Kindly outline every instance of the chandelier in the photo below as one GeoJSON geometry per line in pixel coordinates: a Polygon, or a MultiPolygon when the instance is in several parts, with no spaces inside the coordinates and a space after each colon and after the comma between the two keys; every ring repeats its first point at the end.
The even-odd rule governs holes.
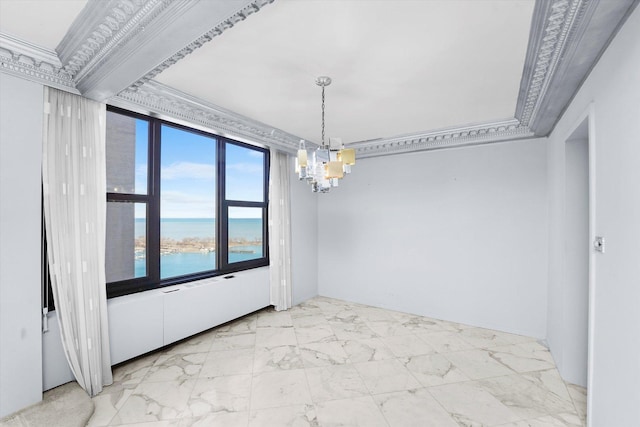
{"type": "Polygon", "coordinates": [[[351,166],[355,164],[355,149],[345,149],[343,144],[341,138],[330,138],[328,146],[325,143],[325,87],[331,84],[331,78],[325,76],[321,76],[316,79],[316,84],[322,88],[322,145],[309,155],[306,149],[304,140],[301,140],[295,163],[295,169],[298,174],[300,180],[306,180],[311,186],[313,192],[319,192],[324,193],[329,192],[330,188],[337,187],[340,179],[351,172],[351,166]]]}

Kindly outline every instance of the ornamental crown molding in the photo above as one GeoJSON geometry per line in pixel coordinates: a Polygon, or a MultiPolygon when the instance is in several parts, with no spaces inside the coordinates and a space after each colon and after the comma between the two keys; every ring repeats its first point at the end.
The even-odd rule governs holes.
{"type": "Polygon", "coordinates": [[[110,105],[164,118],[176,121],[184,121],[212,130],[217,134],[256,143],[277,147],[286,152],[294,153],[298,148],[299,138],[288,133],[231,111],[224,108],[179,91],[156,81],[152,80],[134,89],[129,89],[122,92],[108,101],[110,105]]]}
{"type": "Polygon", "coordinates": [[[539,109],[541,99],[548,89],[549,81],[557,64],[571,25],[576,21],[570,18],[577,13],[579,1],[557,0],[553,2],[547,1],[538,1],[535,6],[529,43],[515,116],[519,119],[524,126],[528,126],[532,118],[539,109]]]}
{"type": "Polygon", "coordinates": [[[357,142],[349,144],[349,148],[354,148],[359,158],[371,157],[391,154],[447,148],[485,144],[509,140],[513,140],[533,137],[534,135],[526,126],[522,126],[517,119],[506,119],[498,121],[448,128],[419,133],[408,134],[401,136],[357,142]]]}
{"type": "MultiPolygon", "coordinates": [[[[198,125],[239,138],[278,147],[291,153],[297,149],[300,138],[163,85],[153,80],[154,76],[275,0],[238,0],[231,2],[159,0],[96,0],[88,3],[55,51],[43,48],[7,34],[0,33],[0,71],[98,100],[107,100],[114,105],[140,112],[157,114],[198,125]]],[[[514,118],[397,136],[348,144],[362,157],[471,145],[548,135],[614,35],[638,4],[640,0],[536,0],[527,51],[514,118]]]]}
{"type": "Polygon", "coordinates": [[[105,58],[134,38],[171,3],[167,0],[109,0],[91,3],[91,7],[86,7],[72,25],[56,50],[66,71],[73,76],[75,81],[79,81],[99,69],[105,58]]]}
{"type": "Polygon", "coordinates": [[[72,76],[65,71],[55,51],[43,48],[13,36],[4,33],[0,33],[0,70],[4,72],[28,79],[49,86],[78,94],[72,76]]]}
{"type": "MultiPolygon", "coordinates": [[[[126,90],[109,100],[110,105],[139,112],[200,125],[219,134],[251,140],[271,146],[275,146],[286,152],[295,153],[301,138],[218,106],[151,80],[135,90],[126,90]]],[[[349,148],[354,148],[360,158],[399,153],[460,146],[485,144],[494,142],[532,137],[533,133],[523,126],[515,119],[507,119],[498,121],[410,134],[389,138],[358,142],[348,144],[349,148]]],[[[310,149],[318,144],[305,140],[310,149]]]]}
{"type": "Polygon", "coordinates": [[[90,2],[73,23],[57,49],[63,67],[73,78],[77,87],[84,96],[100,101],[107,99],[125,89],[135,89],[168,67],[262,8],[275,0],[194,1],[160,0],[106,0],[90,2]]]}
{"type": "Polygon", "coordinates": [[[528,47],[515,115],[522,125],[526,126],[538,136],[548,136],[576,93],[618,30],[638,4],[639,0],[538,0],[535,5],[528,47]]]}
{"type": "Polygon", "coordinates": [[[276,0],[255,0],[234,13],[226,19],[179,51],[156,67],[130,86],[127,90],[134,90],[151,80],[157,75],[169,67],[176,63],[216,37],[220,35],[226,30],[233,27],[239,22],[243,21],[249,16],[259,11],[265,6],[276,0]]]}

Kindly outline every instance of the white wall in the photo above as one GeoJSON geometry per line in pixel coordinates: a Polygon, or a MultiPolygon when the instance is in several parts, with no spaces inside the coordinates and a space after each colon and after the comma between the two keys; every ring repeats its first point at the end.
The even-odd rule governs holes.
{"type": "Polygon", "coordinates": [[[41,318],[40,263],[41,201],[41,146],[43,99],[43,89],[41,85],[0,73],[0,331],[0,418],[21,408],[41,400],[42,382],[41,318]]]}
{"type": "MultiPolygon", "coordinates": [[[[592,334],[589,339],[592,350],[589,398],[590,425],[594,427],[607,426],[640,426],[640,294],[640,42],[640,8],[637,8],[614,39],[577,94],[550,136],[549,166],[550,198],[550,213],[549,338],[558,336],[561,327],[557,314],[564,309],[557,297],[563,285],[563,222],[564,212],[565,140],[591,109],[592,131],[589,136],[594,148],[592,152],[595,184],[595,220],[593,234],[606,237],[606,254],[592,254],[595,282],[591,298],[591,312],[592,334]]],[[[560,342],[550,339],[551,350],[555,352],[560,342]]]]}
{"type": "MultiPolygon", "coordinates": [[[[561,358],[556,357],[558,368],[566,380],[572,383],[587,387],[588,319],[589,272],[589,230],[588,139],[572,139],[565,142],[565,199],[566,203],[564,228],[565,234],[564,250],[565,262],[565,276],[561,290],[563,305],[561,324],[563,329],[562,340],[563,353],[561,358]]],[[[582,126],[588,126],[586,122],[582,126]]]]}
{"type": "Polygon", "coordinates": [[[542,338],[546,331],[547,255],[546,139],[539,139],[375,158],[360,160],[337,189],[319,197],[319,291],[321,295],[542,338]]]}
{"type": "Polygon", "coordinates": [[[294,306],[318,294],[318,220],[317,205],[318,195],[311,192],[310,186],[303,182],[299,182],[296,175],[292,174],[290,186],[291,203],[292,253],[292,298],[294,306]]]}

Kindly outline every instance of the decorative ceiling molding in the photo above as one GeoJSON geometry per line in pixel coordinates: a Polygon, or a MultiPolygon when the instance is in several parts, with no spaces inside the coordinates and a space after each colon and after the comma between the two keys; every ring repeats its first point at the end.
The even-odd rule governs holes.
{"type": "Polygon", "coordinates": [[[75,81],[79,81],[98,69],[108,55],[134,38],[170,4],[167,0],[109,0],[92,3],[92,7],[86,7],[72,25],[56,50],[66,71],[73,76],[75,81]]]}
{"type": "Polygon", "coordinates": [[[152,70],[139,80],[130,86],[128,90],[135,90],[139,87],[152,79],[164,70],[174,64],[205,44],[228,29],[232,27],[252,14],[261,10],[264,6],[274,2],[276,0],[254,0],[248,5],[241,9],[209,31],[185,47],[168,59],[152,70]]]}
{"type": "Polygon", "coordinates": [[[55,51],[43,48],[4,33],[0,33],[0,69],[1,71],[34,81],[42,84],[78,94],[72,76],[65,71],[55,51]]]}
{"type": "Polygon", "coordinates": [[[526,126],[538,136],[546,136],[550,133],[575,94],[626,18],[638,4],[638,0],[620,0],[612,1],[590,0],[538,0],[535,6],[526,60],[515,115],[522,125],[526,126]]]}
{"type": "Polygon", "coordinates": [[[279,148],[284,151],[292,153],[298,149],[299,139],[295,136],[257,121],[251,119],[171,88],[158,82],[152,80],[133,90],[126,90],[107,101],[110,105],[151,115],[156,115],[172,120],[183,121],[201,126],[223,136],[227,136],[279,148]]]}
{"type": "MultiPolygon", "coordinates": [[[[298,148],[300,138],[265,124],[246,117],[179,91],[155,81],[151,80],[135,90],[129,89],[110,99],[108,103],[114,106],[139,112],[144,114],[159,115],[167,118],[200,125],[219,134],[251,140],[271,146],[275,146],[286,152],[295,153],[298,148]]],[[[508,140],[527,138],[534,136],[526,127],[521,126],[516,118],[499,121],[431,131],[349,144],[349,148],[354,148],[360,158],[399,153],[469,145],[476,145],[508,140]]],[[[305,140],[308,147],[313,149],[317,144],[305,140]]]]}
{"type": "Polygon", "coordinates": [[[226,30],[275,0],[194,1],[150,0],[105,0],[91,2],[80,13],[57,48],[60,60],[64,68],[74,79],[77,89],[86,97],[100,101],[110,98],[125,89],[137,87],[226,30]]]}
{"type": "MultiPolygon", "coordinates": [[[[570,13],[571,0],[557,0],[555,1],[537,1],[535,6],[527,53],[515,116],[520,120],[523,125],[527,126],[537,109],[541,96],[548,86],[549,78],[552,74],[566,40],[567,28],[573,20],[567,18],[570,13]]],[[[577,10],[578,1],[573,1],[573,13],[577,10]]]]}
{"type": "Polygon", "coordinates": [[[348,146],[355,149],[359,158],[408,152],[428,150],[462,146],[486,144],[495,142],[534,137],[533,133],[526,127],[520,125],[518,119],[508,119],[500,121],[436,130],[423,133],[411,134],[395,137],[353,143],[348,146]]]}
{"type": "MultiPolygon", "coordinates": [[[[57,49],[59,54],[0,32],[0,71],[16,75],[50,86],[100,100],[108,99],[111,104],[136,111],[157,114],[212,129],[219,133],[276,147],[292,153],[296,150],[300,138],[158,83],[151,79],[159,73],[274,0],[247,0],[231,2],[202,2],[159,0],[106,0],[89,2],[57,49]]],[[[471,145],[548,135],[610,41],[640,0],[536,0],[526,58],[514,118],[492,122],[404,135],[349,144],[362,157],[471,145]]]]}

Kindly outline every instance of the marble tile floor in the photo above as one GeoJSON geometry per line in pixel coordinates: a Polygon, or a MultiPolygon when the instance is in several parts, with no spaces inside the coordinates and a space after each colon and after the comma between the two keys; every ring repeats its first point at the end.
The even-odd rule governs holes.
{"type": "Polygon", "coordinates": [[[533,338],[484,329],[316,296],[284,313],[266,309],[202,333],[179,343],[114,367],[114,383],[93,399],[96,409],[87,426],[189,427],[194,426],[254,427],[301,426],[421,426],[511,426],[585,426],[586,391],[562,381],[548,350],[533,338]]]}

